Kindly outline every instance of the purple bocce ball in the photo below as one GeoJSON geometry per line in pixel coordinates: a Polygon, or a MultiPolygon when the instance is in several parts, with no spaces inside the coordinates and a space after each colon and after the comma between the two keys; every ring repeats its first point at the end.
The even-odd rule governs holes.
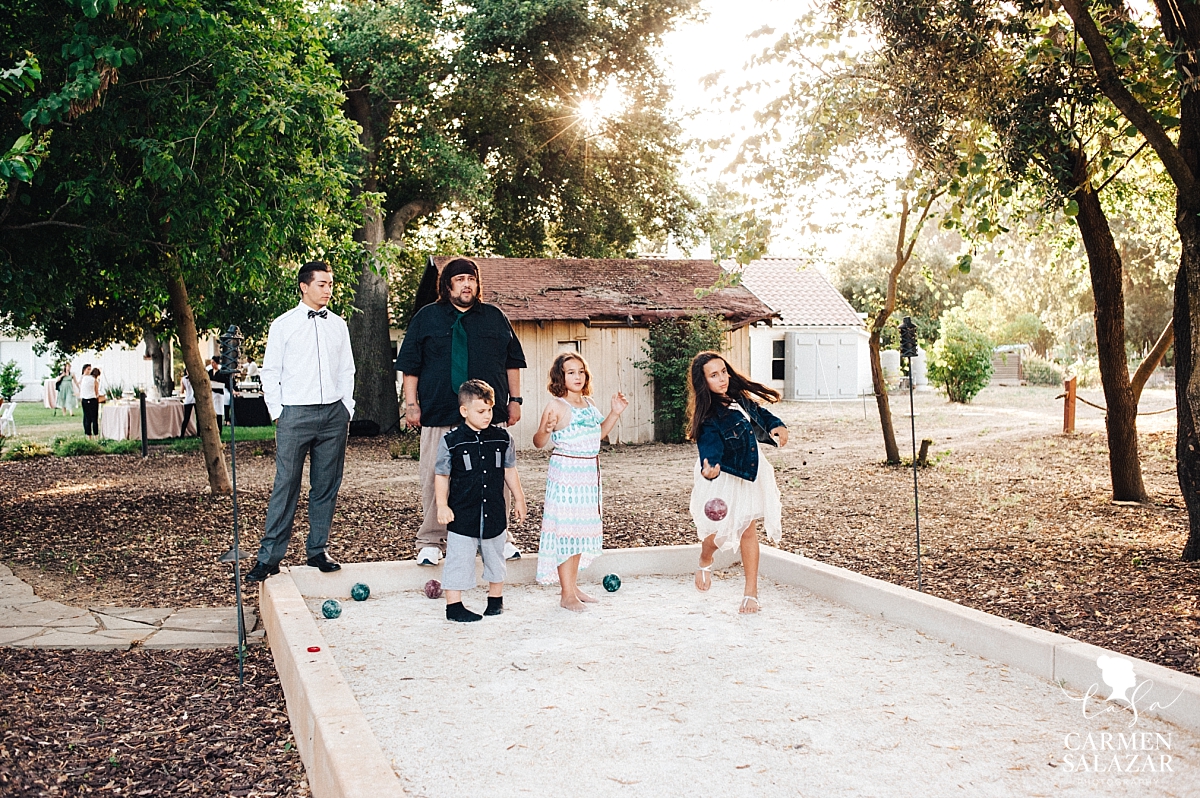
{"type": "Polygon", "coordinates": [[[705,504],[704,511],[707,518],[713,521],[720,521],[726,517],[728,509],[726,502],[718,497],[710,500],[705,504]]]}
{"type": "Polygon", "coordinates": [[[431,579],[424,585],[424,592],[428,599],[437,599],[442,597],[443,593],[441,584],[437,579],[431,579]]]}

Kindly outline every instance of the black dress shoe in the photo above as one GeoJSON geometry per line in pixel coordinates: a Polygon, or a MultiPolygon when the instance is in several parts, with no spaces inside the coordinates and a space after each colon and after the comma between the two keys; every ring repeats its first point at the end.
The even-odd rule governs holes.
{"type": "Polygon", "coordinates": [[[269,576],[279,574],[280,571],[278,563],[270,567],[265,563],[258,561],[253,569],[244,575],[243,580],[247,582],[264,582],[269,576]]]}
{"type": "Polygon", "coordinates": [[[325,552],[323,552],[316,556],[308,558],[307,563],[308,566],[317,568],[321,571],[326,573],[340,570],[341,565],[329,558],[325,552]]]}

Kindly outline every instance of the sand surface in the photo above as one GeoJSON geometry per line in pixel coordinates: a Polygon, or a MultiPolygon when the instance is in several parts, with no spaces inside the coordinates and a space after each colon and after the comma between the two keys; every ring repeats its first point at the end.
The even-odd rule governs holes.
{"type": "MultiPolygon", "coordinates": [[[[374,596],[366,603],[346,602],[340,619],[321,619],[318,601],[310,601],[328,643],[404,788],[415,796],[685,796],[689,795],[826,796],[1200,795],[1200,737],[1169,724],[1090,704],[1086,713],[1078,695],[885,622],[827,603],[799,589],[763,582],[763,613],[755,617],[737,616],[742,578],[737,568],[718,576],[710,593],[698,594],[686,578],[637,578],[610,595],[593,585],[603,602],[582,616],[558,609],[556,589],[508,585],[505,615],[470,624],[446,623],[443,603],[414,592],[374,596]],[[1104,733],[1125,735],[1135,749],[1106,750],[1104,733]]],[[[482,589],[467,595],[466,606],[482,610],[482,589]]]]}

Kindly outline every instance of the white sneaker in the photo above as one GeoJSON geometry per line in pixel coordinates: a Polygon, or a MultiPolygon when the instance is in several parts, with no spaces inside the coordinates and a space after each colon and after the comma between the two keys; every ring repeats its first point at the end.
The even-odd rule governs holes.
{"type": "Polygon", "coordinates": [[[510,542],[506,542],[504,548],[504,558],[509,561],[518,560],[521,558],[521,552],[515,545],[510,542]]]}
{"type": "Polygon", "coordinates": [[[424,547],[419,552],[417,556],[417,564],[421,566],[436,566],[439,562],[441,558],[441,553],[438,547],[424,547]]]}

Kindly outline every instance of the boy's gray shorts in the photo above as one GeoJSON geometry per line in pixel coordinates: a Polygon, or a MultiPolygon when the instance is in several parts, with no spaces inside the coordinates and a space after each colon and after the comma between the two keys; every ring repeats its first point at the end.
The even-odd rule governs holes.
{"type": "Polygon", "coordinates": [[[484,565],[483,576],[486,582],[504,582],[506,575],[506,566],[504,558],[504,545],[507,537],[503,534],[489,539],[482,539],[464,536],[453,532],[448,532],[447,537],[446,555],[443,564],[442,574],[443,590],[463,591],[475,588],[477,584],[475,569],[476,553],[481,551],[484,565]]]}

